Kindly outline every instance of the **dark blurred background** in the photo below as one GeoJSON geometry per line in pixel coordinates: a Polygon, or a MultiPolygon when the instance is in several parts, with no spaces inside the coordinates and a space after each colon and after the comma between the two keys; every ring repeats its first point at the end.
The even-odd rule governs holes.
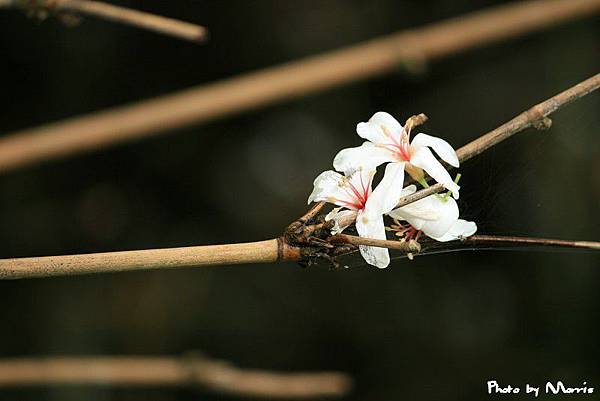
{"type": "MultiPolygon", "coordinates": [[[[179,355],[195,349],[249,368],[284,370],[343,370],[357,380],[350,400],[477,400],[485,397],[487,379],[520,386],[558,379],[577,386],[585,381],[600,388],[598,300],[600,256],[589,252],[515,251],[457,252],[395,260],[387,270],[377,270],[354,258],[350,269],[332,272],[325,266],[304,270],[292,264],[144,272],[0,282],[0,357],[105,354],[179,355]]],[[[315,175],[329,167],[337,150],[362,143],[355,133],[356,122],[367,120],[375,111],[386,110],[401,119],[425,111],[431,119],[423,129],[459,147],[528,108],[600,70],[600,27],[597,16],[434,62],[418,75],[402,71],[215,122],[120,146],[0,175],[0,254],[2,258],[249,241],[273,237],[304,211],[315,175]]],[[[423,1],[137,1],[118,2],[128,6],[207,25],[212,35],[203,47],[89,17],[72,29],[53,19],[38,23],[15,11],[0,11],[0,72],[3,133],[174,91],[491,6],[502,1],[435,0],[423,1]]],[[[550,132],[526,131],[464,165],[460,206],[465,217],[477,221],[479,232],[596,240],[600,237],[598,212],[600,193],[600,98],[596,93],[556,112],[550,132]]],[[[130,389],[103,387],[57,387],[0,390],[0,399],[41,400],[153,400],[221,399],[225,397],[191,389],[130,389]]]]}

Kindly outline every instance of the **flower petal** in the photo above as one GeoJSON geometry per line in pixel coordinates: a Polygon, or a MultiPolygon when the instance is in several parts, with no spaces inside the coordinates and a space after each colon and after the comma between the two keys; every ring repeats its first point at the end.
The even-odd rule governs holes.
{"type": "Polygon", "coordinates": [[[427,147],[421,147],[413,154],[410,160],[410,163],[425,170],[433,179],[440,183],[446,188],[451,191],[455,199],[458,199],[460,187],[453,181],[449,173],[435,157],[427,147]]]}
{"type": "MultiPolygon", "coordinates": [[[[379,239],[385,240],[386,238],[383,216],[376,214],[369,213],[364,211],[359,211],[356,221],[356,229],[361,237],[379,239]]],[[[359,249],[363,257],[368,264],[375,266],[379,268],[384,268],[388,266],[390,262],[389,252],[387,248],[374,247],[360,245],[359,249]]]]}
{"type": "Polygon", "coordinates": [[[344,189],[344,184],[347,178],[340,174],[332,170],[328,170],[317,176],[313,183],[314,188],[308,199],[308,203],[324,201],[336,204],[339,206],[345,206],[349,203],[353,203],[354,201],[344,189]]]}
{"type": "Polygon", "coordinates": [[[455,151],[451,145],[443,139],[425,134],[424,133],[420,133],[415,136],[411,142],[411,146],[417,149],[424,146],[430,147],[437,153],[440,158],[446,162],[454,167],[459,167],[459,161],[455,151]]]}
{"type": "Polygon", "coordinates": [[[430,221],[425,221],[420,229],[422,230],[424,234],[434,239],[442,236],[448,232],[457,222],[459,215],[459,211],[458,206],[455,200],[451,198],[441,199],[439,195],[433,195],[429,197],[432,205],[439,215],[437,219],[430,221]]]}
{"type": "Polygon", "coordinates": [[[435,239],[442,236],[448,232],[458,219],[459,215],[458,205],[454,199],[442,199],[437,195],[432,195],[418,201],[397,209],[389,213],[391,217],[406,221],[416,229],[423,231],[424,234],[435,239]]]}
{"type": "Polygon", "coordinates": [[[416,193],[416,185],[412,184],[403,188],[401,195],[403,197],[414,193],[415,191],[416,193]]]}
{"type": "Polygon", "coordinates": [[[383,215],[392,210],[397,204],[403,193],[404,169],[405,162],[399,163],[391,163],[387,164],[383,178],[368,199],[364,209],[370,213],[383,215]]]}
{"type": "Polygon", "coordinates": [[[391,217],[400,220],[404,220],[410,222],[415,228],[420,229],[426,221],[434,221],[440,218],[440,213],[435,208],[429,197],[399,208],[395,209],[387,214],[391,217]]]}
{"type": "Polygon", "coordinates": [[[475,222],[468,221],[460,219],[456,221],[456,222],[446,234],[437,238],[431,237],[436,240],[442,242],[446,242],[459,239],[465,238],[470,236],[474,234],[477,230],[477,226],[475,222]]]}
{"type": "Polygon", "coordinates": [[[377,112],[372,116],[368,122],[362,122],[357,125],[357,132],[359,136],[372,142],[375,144],[393,144],[398,142],[404,130],[401,124],[392,116],[388,113],[384,112],[377,112]]]}
{"type": "Polygon", "coordinates": [[[359,168],[372,169],[386,162],[392,161],[396,161],[393,152],[385,148],[379,147],[370,142],[365,142],[359,147],[349,148],[341,150],[334,158],[333,165],[336,170],[342,172],[349,173],[359,168]]]}
{"type": "Polygon", "coordinates": [[[331,234],[334,235],[341,233],[342,231],[354,222],[356,218],[357,212],[353,210],[340,210],[343,208],[339,207],[334,209],[329,213],[325,217],[325,222],[334,220],[334,226],[331,230],[331,234]]]}

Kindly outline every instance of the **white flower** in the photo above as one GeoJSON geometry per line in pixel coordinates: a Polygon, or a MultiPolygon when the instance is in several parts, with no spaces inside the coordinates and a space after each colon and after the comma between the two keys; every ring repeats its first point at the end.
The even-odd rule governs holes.
{"type": "MultiPolygon", "coordinates": [[[[417,230],[421,230],[426,235],[438,241],[443,242],[464,238],[473,235],[478,228],[474,222],[459,219],[459,211],[457,203],[453,198],[436,195],[432,195],[425,198],[389,212],[389,216],[397,219],[406,221],[417,230]]],[[[416,189],[415,185],[410,185],[403,190],[401,197],[414,193],[416,189]]]]}
{"type": "MultiPolygon", "coordinates": [[[[342,207],[335,209],[326,218],[334,221],[336,225],[332,231],[337,234],[348,226],[348,217],[350,217],[350,224],[355,221],[356,229],[361,237],[386,240],[386,236],[383,215],[391,211],[399,201],[402,191],[401,186],[394,185],[399,176],[403,177],[403,169],[396,164],[389,164],[386,168],[384,177],[375,190],[371,189],[375,170],[360,168],[345,176],[330,170],[322,173],[314,180],[314,188],[307,203],[325,201],[342,207]],[[342,221],[346,222],[344,226],[339,226],[342,221]]],[[[390,260],[388,249],[361,245],[359,248],[362,255],[369,264],[382,268],[388,267],[390,260]]]]}
{"type": "MultiPolygon", "coordinates": [[[[376,112],[367,123],[362,122],[357,125],[357,132],[359,136],[368,140],[359,147],[345,149],[339,152],[334,159],[334,168],[339,171],[349,171],[361,166],[368,168],[374,168],[384,163],[389,162],[397,164],[407,171],[417,181],[424,176],[423,169],[435,180],[451,191],[454,197],[458,198],[459,187],[452,179],[448,172],[433,154],[429,148],[433,149],[441,159],[455,167],[460,166],[456,153],[450,144],[439,138],[422,133],[417,134],[410,142],[410,131],[407,132],[397,120],[389,114],[384,112],[376,112]]],[[[403,186],[403,175],[399,175],[396,185],[403,186]]]]}

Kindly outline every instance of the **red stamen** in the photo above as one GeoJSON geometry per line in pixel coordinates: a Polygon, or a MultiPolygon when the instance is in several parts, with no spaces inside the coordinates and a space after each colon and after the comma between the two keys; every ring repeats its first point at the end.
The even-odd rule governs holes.
{"type": "Polygon", "coordinates": [[[359,204],[354,203],[338,199],[336,199],[336,203],[347,208],[355,210],[359,210],[363,207],[359,204]]]}
{"type": "Polygon", "coordinates": [[[366,194],[367,192],[367,191],[364,184],[363,179],[362,172],[358,173],[360,174],[360,180],[361,186],[363,190],[363,194],[366,194]]]}
{"type": "MultiPolygon", "coordinates": [[[[364,208],[364,206],[366,203],[367,198],[366,197],[366,193],[363,191],[362,193],[353,185],[351,181],[348,181],[348,183],[355,196],[361,205],[360,209],[364,208]]],[[[362,172],[358,172],[359,175],[362,172]]],[[[362,174],[361,176],[361,182],[362,180],[362,174]]]]}
{"type": "Polygon", "coordinates": [[[391,136],[390,137],[393,144],[379,144],[378,146],[382,147],[394,153],[399,155],[402,160],[406,161],[410,161],[411,156],[410,153],[410,142],[408,134],[404,133],[401,137],[399,142],[391,136]]]}

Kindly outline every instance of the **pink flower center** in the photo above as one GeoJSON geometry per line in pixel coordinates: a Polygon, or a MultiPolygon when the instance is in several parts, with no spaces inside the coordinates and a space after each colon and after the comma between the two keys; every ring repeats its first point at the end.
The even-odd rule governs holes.
{"type": "Polygon", "coordinates": [[[386,136],[390,139],[392,143],[388,144],[380,145],[394,153],[403,161],[409,162],[411,158],[410,139],[410,130],[402,133],[399,140],[389,133],[389,132],[383,125],[382,128],[387,135],[386,136]]]}
{"type": "Polygon", "coordinates": [[[355,174],[359,174],[360,180],[360,185],[354,185],[351,180],[346,181],[344,188],[350,199],[349,201],[343,200],[339,200],[344,206],[350,209],[357,210],[362,210],[365,206],[368,199],[371,193],[371,186],[373,177],[374,176],[370,175],[368,181],[364,182],[362,171],[355,174]]]}

